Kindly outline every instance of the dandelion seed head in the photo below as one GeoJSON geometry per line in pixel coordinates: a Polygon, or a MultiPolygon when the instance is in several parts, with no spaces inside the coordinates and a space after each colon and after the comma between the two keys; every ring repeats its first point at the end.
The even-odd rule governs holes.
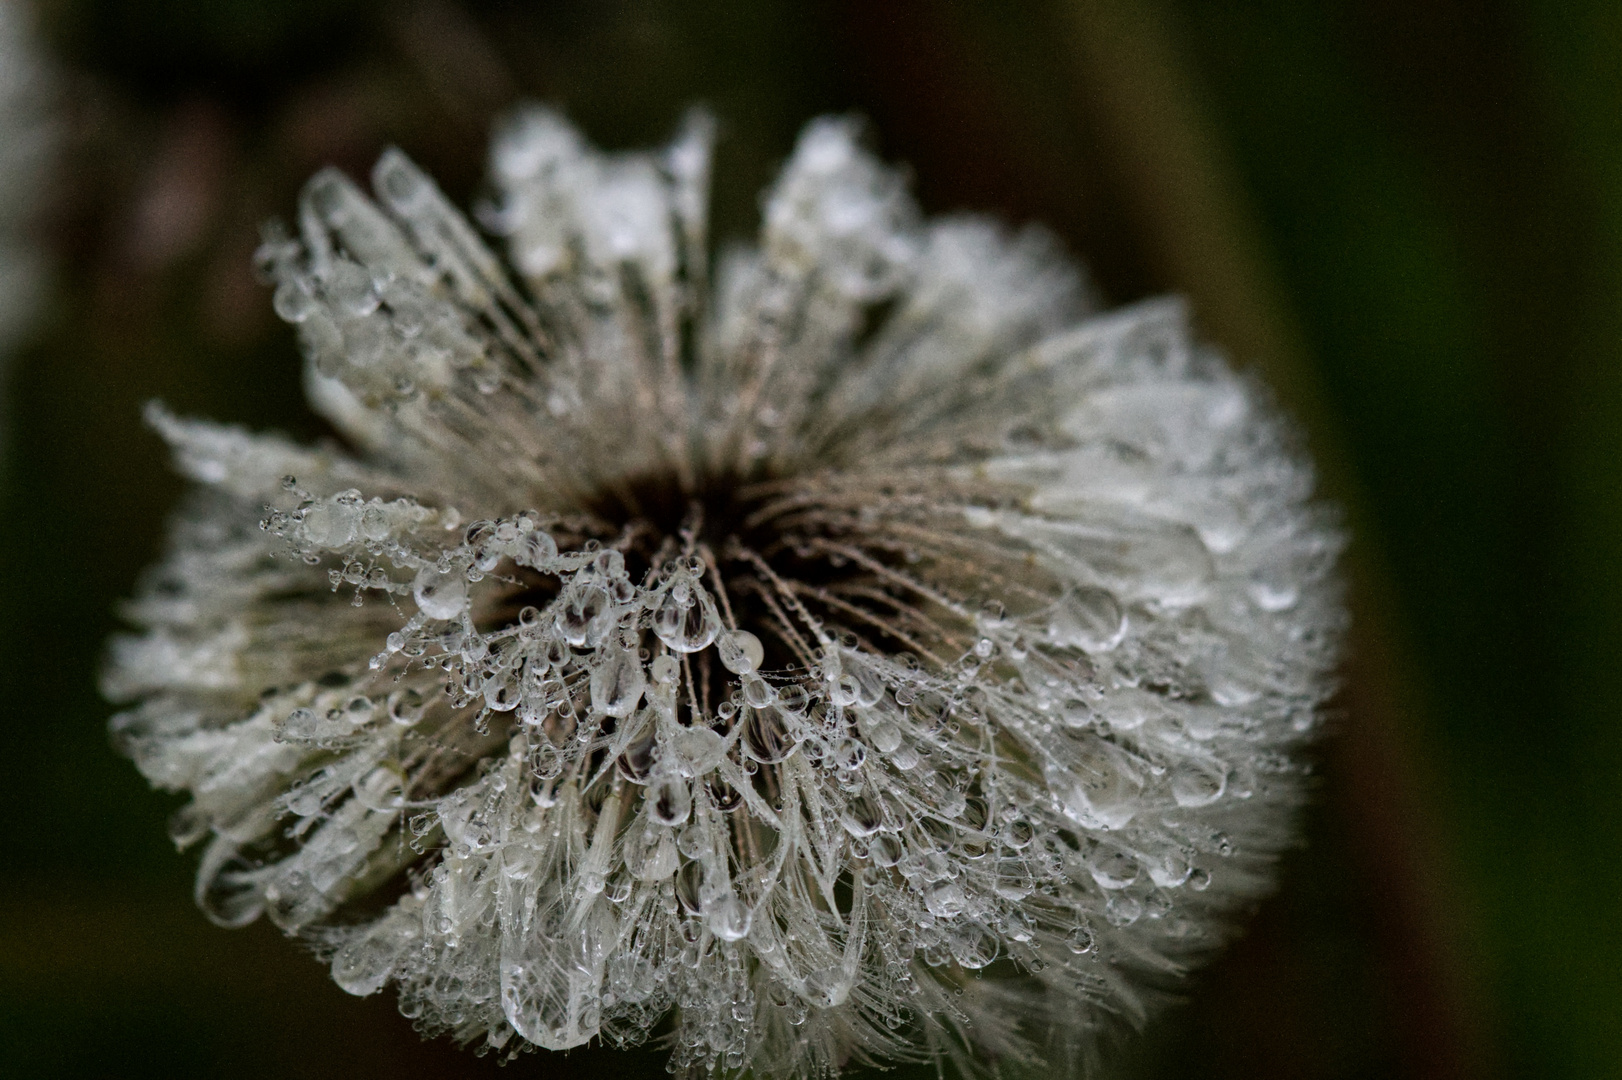
{"type": "Polygon", "coordinates": [[[257,258],[306,358],[309,399],[348,442],[323,449],[150,410],[196,489],[128,614],[140,631],[114,640],[104,689],[131,706],[112,722],[118,740],[153,784],[191,794],[171,825],[177,844],[202,846],[196,899],[212,920],[234,927],[262,917],[321,946],[340,987],[359,995],[391,987],[422,1028],[501,1050],[640,1043],[670,1017],[671,1068],[813,1077],[861,1063],[953,1058],[967,1071],[1038,1060],[1081,1068],[1104,1030],[1143,1019],[1227,933],[1234,911],[1265,890],[1303,787],[1299,750],[1314,730],[1342,618],[1331,568],[1341,543],[1303,460],[1262,392],[1191,338],[1181,303],[1161,300],[1103,314],[1047,235],[968,218],[923,221],[898,175],[861,150],[851,121],[815,121],[765,200],[761,240],[708,266],[709,121],[694,115],[662,153],[600,154],[553,112],[527,109],[497,132],[482,223],[500,254],[402,153],[385,153],[366,193],[334,170],[311,179],[293,231],[271,227],[257,258]]]}

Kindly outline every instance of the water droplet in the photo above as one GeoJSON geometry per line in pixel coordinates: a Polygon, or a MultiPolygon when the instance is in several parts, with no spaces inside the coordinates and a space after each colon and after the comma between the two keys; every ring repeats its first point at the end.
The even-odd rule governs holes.
{"type": "Polygon", "coordinates": [[[594,712],[618,718],[628,716],[641,700],[646,685],[644,671],[635,654],[624,648],[612,648],[599,655],[590,677],[590,694],[594,712]]]}
{"type": "Polygon", "coordinates": [[[810,695],[804,687],[795,683],[782,687],[777,693],[777,705],[783,712],[793,715],[804,714],[810,703],[810,695]]]}
{"type": "Polygon", "coordinates": [[[516,542],[513,558],[518,564],[540,569],[548,567],[558,554],[557,544],[550,534],[542,530],[533,529],[522,534],[516,542]]]}
{"type": "Polygon", "coordinates": [[[1125,892],[1113,892],[1105,903],[1105,917],[1113,926],[1124,927],[1135,922],[1141,917],[1143,910],[1142,903],[1132,894],[1125,892]]]}
{"type": "Polygon", "coordinates": [[[302,535],[313,545],[330,548],[341,548],[353,542],[358,531],[360,515],[354,507],[333,502],[316,504],[306,511],[301,526],[302,535]]]}
{"type": "Polygon", "coordinates": [[[311,741],[317,737],[319,719],[314,710],[307,708],[298,708],[291,711],[282,725],[282,738],[292,741],[311,741]]]}
{"type": "Polygon", "coordinates": [[[1091,737],[1079,748],[1081,752],[1066,769],[1055,762],[1048,763],[1044,771],[1049,784],[1069,817],[1088,828],[1117,829],[1127,824],[1137,813],[1143,788],[1143,780],[1135,766],[1119,748],[1097,737],[1091,737]]]}
{"type": "Polygon", "coordinates": [[[715,902],[710,908],[707,915],[708,925],[716,937],[724,941],[737,941],[748,935],[752,922],[752,911],[735,896],[728,894],[715,902]]]}
{"type": "Polygon", "coordinates": [[[847,738],[841,740],[831,748],[830,756],[835,767],[843,771],[853,771],[861,767],[866,758],[866,747],[857,740],[847,738]]]}
{"type": "Polygon", "coordinates": [[[680,858],[673,838],[668,830],[648,828],[636,832],[626,846],[625,856],[627,867],[640,880],[653,882],[666,880],[676,871],[680,858]]]}
{"type": "Polygon", "coordinates": [[[289,280],[281,283],[275,290],[272,300],[273,308],[278,316],[287,322],[296,324],[305,321],[317,308],[317,302],[301,281],[289,280]]]}
{"type": "Polygon", "coordinates": [[[484,693],[487,706],[493,711],[500,712],[511,711],[519,705],[521,698],[516,686],[505,679],[497,677],[490,680],[485,688],[484,693]]]}
{"type": "Polygon", "coordinates": [[[653,766],[656,744],[653,725],[650,724],[641,736],[635,740],[625,749],[616,763],[619,772],[629,780],[638,784],[646,783],[649,774],[653,766]]]}
{"type": "Polygon", "coordinates": [[[651,670],[653,681],[660,685],[670,685],[677,681],[680,671],[680,664],[674,657],[663,653],[652,661],[651,670]]]}
{"type": "Polygon", "coordinates": [[[777,707],[768,706],[764,708],[748,710],[741,735],[742,749],[747,756],[764,764],[772,764],[782,761],[793,753],[798,741],[777,707]]]}
{"type": "Polygon", "coordinates": [[[721,630],[721,621],[712,601],[701,589],[693,589],[698,595],[679,596],[677,589],[686,582],[680,582],[669,590],[654,612],[652,619],[652,627],[656,635],[673,651],[687,653],[700,651],[714,642],[721,630]]]}
{"type": "Polygon", "coordinates": [[[544,781],[553,779],[561,774],[566,764],[562,755],[556,747],[542,735],[530,748],[528,758],[528,766],[531,773],[539,779],[544,781]]]}
{"type": "MultiPolygon", "coordinates": [[[[727,747],[726,740],[716,732],[706,727],[693,727],[680,730],[672,740],[672,760],[670,764],[684,777],[696,777],[706,774],[715,769],[725,755],[727,747]]],[[[682,785],[684,792],[687,785],[682,785]]]]}
{"type": "Polygon", "coordinates": [[[747,630],[735,630],[719,636],[716,643],[721,662],[731,673],[746,675],[757,670],[764,656],[764,649],[758,637],[747,630]]]}
{"type": "Polygon", "coordinates": [[[884,720],[866,726],[866,736],[874,748],[882,753],[891,754],[902,744],[902,733],[897,724],[884,720]]]}
{"type": "Polygon", "coordinates": [[[686,781],[676,777],[668,777],[653,783],[648,794],[650,818],[659,824],[671,827],[680,825],[687,821],[691,811],[691,794],[686,781]]]}
{"type": "Polygon", "coordinates": [[[906,852],[900,838],[892,833],[881,833],[868,840],[869,857],[877,866],[890,867],[898,864],[906,852]]]}
{"type": "Polygon", "coordinates": [[[467,591],[465,579],[457,572],[441,573],[433,565],[422,567],[416,577],[413,586],[413,596],[422,614],[431,619],[453,619],[458,617],[467,605],[467,591]]]}
{"type": "Polygon", "coordinates": [[[1058,646],[1079,648],[1088,653],[1103,653],[1114,649],[1124,638],[1127,626],[1125,613],[1115,596],[1105,589],[1088,586],[1083,586],[1065,595],[1054,607],[1049,616],[1047,631],[1049,640],[1058,646]]]}
{"type": "Polygon", "coordinates": [[[1081,728],[1092,724],[1096,718],[1094,711],[1088,703],[1078,698],[1069,698],[1062,704],[1060,711],[1060,717],[1066,726],[1072,728],[1081,728]]]}
{"type": "Polygon", "coordinates": [[[1082,924],[1071,929],[1066,937],[1066,944],[1071,951],[1079,955],[1089,953],[1094,949],[1096,942],[1095,936],[1090,927],[1082,924]]]}
{"type": "Polygon", "coordinates": [[[741,681],[744,703],[753,708],[762,708],[772,703],[776,696],[774,689],[760,677],[751,675],[746,677],[741,681]]]}
{"type": "MultiPolygon", "coordinates": [[[[690,915],[702,915],[705,910],[703,884],[704,866],[698,862],[689,862],[682,866],[675,879],[675,896],[683,911],[690,915]]],[[[691,933],[690,941],[696,940],[699,934],[699,929],[695,923],[681,927],[684,934],[691,933]]]]}
{"type": "Polygon", "coordinates": [[[978,923],[969,923],[948,936],[950,951],[961,967],[970,970],[985,968],[995,960],[999,951],[999,939],[986,927],[978,923]]]}
{"type": "Polygon", "coordinates": [[[1172,794],[1178,805],[1185,808],[1195,808],[1209,805],[1221,799],[1227,787],[1227,769],[1218,762],[1190,762],[1180,766],[1172,773],[1171,786],[1172,794]]]}
{"type": "Polygon", "coordinates": [[[1085,860],[1091,876],[1100,887],[1107,890],[1126,889],[1138,879],[1140,868],[1135,858],[1126,852],[1101,847],[1085,860]]]}
{"type": "Polygon", "coordinates": [[[856,696],[854,704],[861,708],[870,708],[878,704],[886,692],[885,684],[871,665],[856,655],[847,655],[844,662],[845,672],[856,680],[856,696]]]}
{"type": "Polygon", "coordinates": [[[877,802],[869,795],[864,793],[855,796],[846,803],[840,814],[840,821],[846,831],[855,837],[866,837],[878,832],[883,823],[883,815],[877,802]]]}
{"type": "Polygon", "coordinates": [[[718,811],[722,813],[731,813],[743,805],[744,799],[742,793],[726,782],[718,777],[711,777],[707,782],[707,788],[718,811]]]}
{"type": "Polygon", "coordinates": [[[939,918],[953,918],[961,914],[967,909],[968,903],[967,897],[962,887],[956,883],[948,881],[928,891],[925,895],[925,904],[930,913],[939,918]]]}
{"type": "Polygon", "coordinates": [[[387,931],[379,930],[352,940],[343,946],[333,957],[331,968],[332,979],[345,991],[356,996],[367,996],[380,990],[391,974],[399,945],[387,931]]]}
{"type": "Polygon", "coordinates": [[[556,618],[559,632],[570,645],[594,647],[605,637],[613,621],[614,614],[608,592],[599,585],[572,586],[566,590],[556,618]]]}
{"type": "Polygon", "coordinates": [[[1184,858],[1174,852],[1149,861],[1147,866],[1151,879],[1162,888],[1178,888],[1190,879],[1192,867],[1184,858]]]}

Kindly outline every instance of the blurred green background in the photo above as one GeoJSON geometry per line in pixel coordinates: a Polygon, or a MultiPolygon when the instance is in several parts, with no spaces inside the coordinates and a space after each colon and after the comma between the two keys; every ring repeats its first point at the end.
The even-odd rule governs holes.
{"type": "MultiPolygon", "coordinates": [[[[1120,1077],[1622,1077],[1622,365],[1622,7],[1613,0],[1029,0],[474,2],[338,0],[51,0],[36,7],[58,70],[65,142],[41,236],[56,258],[55,294],[32,339],[9,361],[0,537],[0,729],[8,866],[0,892],[0,1074],[22,1077],[368,1077],[493,1075],[494,1062],[415,1036],[386,995],[354,1000],[272,929],[216,930],[190,907],[191,858],[174,854],[162,826],[173,805],[109,750],[94,676],[116,603],[157,550],[163,518],[181,488],[138,410],[154,396],[185,412],[312,436],[319,428],[300,401],[295,345],[248,269],[260,222],[291,211],[302,179],[329,162],[362,176],[384,144],[400,144],[463,202],[477,193],[489,119],[526,96],[559,103],[600,144],[628,148],[664,139],[688,102],[706,102],[722,120],[715,213],[723,236],[750,235],[757,198],[807,118],[831,110],[864,114],[885,157],[909,163],[930,212],[970,209],[1051,225],[1113,303],[1172,289],[1189,293],[1206,334],[1268,375],[1303,424],[1355,528],[1353,649],[1305,845],[1238,945],[1190,986],[1190,1000],[1125,1049],[1120,1077]]],[[[528,1054],[506,1076],[662,1075],[662,1054],[528,1054]]]]}

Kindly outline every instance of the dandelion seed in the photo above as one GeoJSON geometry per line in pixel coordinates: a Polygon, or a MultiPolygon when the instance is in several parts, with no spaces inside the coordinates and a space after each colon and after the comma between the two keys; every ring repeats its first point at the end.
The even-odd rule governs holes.
{"type": "Polygon", "coordinates": [[[1118,1018],[1137,1021],[1224,935],[1230,914],[1265,888],[1303,786],[1292,755],[1310,734],[1342,620],[1331,572],[1340,540],[1310,496],[1311,475],[1256,388],[1192,341],[1175,300],[1094,314],[1080,280],[1040,232],[1009,233],[976,218],[920,221],[897,175],[862,153],[846,120],[812,123],[766,201],[760,244],[706,268],[710,125],[695,117],[662,154],[601,155],[549,111],[524,111],[496,137],[488,226],[506,245],[504,262],[404,155],[387,152],[371,177],[375,200],[330,170],[310,181],[293,235],[271,228],[258,257],[307,356],[310,399],[356,449],[322,449],[150,411],[198,488],[129,614],[142,632],[114,641],[105,690],[132,705],[112,726],[153,784],[191,793],[174,838],[203,846],[197,902],[225,926],[265,917],[326,949],[338,985],[360,995],[392,986],[420,1026],[499,1049],[637,1043],[673,1015],[672,1068],[813,1077],[856,1063],[955,1058],[966,1069],[1025,1061],[1077,1066],[1118,1018]]]}

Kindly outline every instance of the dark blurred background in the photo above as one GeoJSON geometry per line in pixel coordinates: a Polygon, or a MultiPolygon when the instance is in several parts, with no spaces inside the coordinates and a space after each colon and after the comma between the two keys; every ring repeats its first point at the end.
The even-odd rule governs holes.
{"type": "MultiPolygon", "coordinates": [[[[478,191],[489,120],[523,97],[555,102],[603,146],[659,143],[692,101],[721,118],[715,213],[723,237],[750,235],[758,197],[806,119],[829,110],[864,114],[880,152],[911,167],[928,211],[971,209],[1052,226],[1113,303],[1174,289],[1189,294],[1206,335],[1267,376],[1304,427],[1357,535],[1350,570],[1357,627],[1304,845],[1235,948],[1190,984],[1190,999],[1125,1049],[1120,1078],[1622,1077],[1622,254],[1622,7],[1613,0],[1065,0],[454,3],[359,0],[50,0],[34,10],[57,73],[62,149],[38,235],[56,260],[52,299],[8,368],[0,543],[0,754],[8,816],[0,900],[0,1074],[22,1077],[491,1077],[496,1063],[415,1035],[387,995],[355,1000],[268,926],[219,931],[190,906],[191,859],[171,850],[163,826],[173,805],[109,750],[95,679],[102,644],[180,489],[158,441],[139,424],[140,403],[158,396],[180,411],[311,436],[293,340],[249,270],[260,222],[292,211],[301,181],[328,162],[362,177],[383,145],[400,144],[463,203],[478,191]]],[[[504,1076],[661,1076],[661,1053],[528,1054],[504,1076]]]]}

